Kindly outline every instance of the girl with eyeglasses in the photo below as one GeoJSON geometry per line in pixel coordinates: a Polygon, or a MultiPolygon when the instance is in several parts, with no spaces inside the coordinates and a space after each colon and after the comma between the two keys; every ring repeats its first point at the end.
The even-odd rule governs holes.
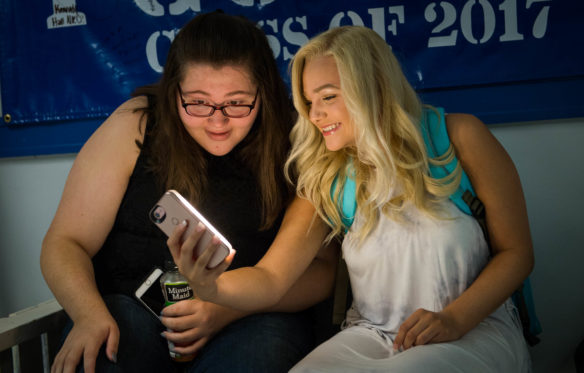
{"type": "Polygon", "coordinates": [[[53,365],[52,372],[73,372],[78,365],[87,371],[169,372],[179,369],[190,372],[205,371],[240,372],[286,372],[314,346],[312,320],[304,310],[329,296],[333,282],[336,254],[332,247],[323,248],[320,255],[281,302],[258,312],[244,312],[196,299],[182,301],[165,308],[160,318],[155,318],[133,298],[134,291],[154,266],[163,267],[166,260],[173,260],[166,244],[167,237],[148,219],[148,212],[167,189],[175,189],[188,198],[236,248],[238,254],[229,260],[231,268],[253,266],[262,258],[275,236],[294,191],[284,178],[283,167],[290,145],[288,136],[295,117],[286,87],[282,80],[266,37],[255,24],[244,18],[215,12],[197,16],[183,27],[172,42],[160,81],[154,85],[138,89],[134,97],[120,106],[94,133],[80,151],[71,169],[58,210],[43,242],[41,264],[46,281],[71,319],[67,335],[53,365]],[[176,354],[197,354],[192,362],[177,364],[170,360],[167,340],[174,344],[176,354]]]}

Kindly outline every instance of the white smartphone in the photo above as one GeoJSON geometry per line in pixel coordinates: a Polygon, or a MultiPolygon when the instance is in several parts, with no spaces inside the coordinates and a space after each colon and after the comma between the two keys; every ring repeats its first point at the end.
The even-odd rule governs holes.
{"type": "Polygon", "coordinates": [[[158,318],[164,306],[164,300],[162,290],[159,281],[164,272],[161,268],[155,267],[150,274],[149,274],[135,291],[135,296],[154,316],[158,318]]]}
{"type": "Polygon", "coordinates": [[[230,253],[235,251],[225,237],[206,220],[201,213],[196,210],[189,202],[176,191],[171,189],[166,192],[152,209],[149,214],[151,220],[168,236],[172,234],[178,224],[184,220],[188,220],[188,227],[183,236],[183,240],[187,238],[195,228],[200,221],[206,228],[205,232],[196,245],[195,250],[195,254],[199,257],[208,246],[215,235],[220,239],[220,244],[214,253],[207,266],[209,268],[213,268],[220,264],[230,253]]]}

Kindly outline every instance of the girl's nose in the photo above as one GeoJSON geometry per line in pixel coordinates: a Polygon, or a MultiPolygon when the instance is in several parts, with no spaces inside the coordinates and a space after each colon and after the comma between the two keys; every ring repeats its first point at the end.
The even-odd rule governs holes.
{"type": "Polygon", "coordinates": [[[214,111],[212,115],[208,117],[208,120],[211,122],[219,122],[223,123],[227,122],[228,118],[222,111],[218,109],[214,111]]]}
{"type": "Polygon", "coordinates": [[[309,110],[309,118],[311,122],[316,123],[321,119],[323,118],[325,114],[318,104],[314,103],[313,102],[309,110]]]}

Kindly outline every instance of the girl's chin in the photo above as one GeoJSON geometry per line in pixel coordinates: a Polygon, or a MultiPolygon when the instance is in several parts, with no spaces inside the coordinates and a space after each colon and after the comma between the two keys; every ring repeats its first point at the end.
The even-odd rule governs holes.
{"type": "Polygon", "coordinates": [[[208,152],[213,155],[219,157],[224,156],[230,153],[233,148],[226,149],[222,148],[218,149],[214,148],[213,149],[209,149],[208,152]]]}
{"type": "Polygon", "coordinates": [[[231,144],[223,143],[215,143],[211,142],[211,143],[204,144],[200,144],[208,153],[214,156],[218,156],[218,157],[226,155],[232,151],[235,146],[235,145],[231,146],[231,144]]]}

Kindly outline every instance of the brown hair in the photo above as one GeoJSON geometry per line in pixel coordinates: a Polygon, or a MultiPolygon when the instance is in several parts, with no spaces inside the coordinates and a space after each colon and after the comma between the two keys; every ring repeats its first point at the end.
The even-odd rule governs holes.
{"type": "Polygon", "coordinates": [[[157,85],[139,88],[134,94],[151,96],[149,107],[143,109],[145,113],[154,117],[156,124],[149,135],[151,143],[148,150],[152,155],[152,168],[165,188],[174,188],[185,194],[194,203],[200,201],[207,185],[207,167],[202,147],[189,135],[180,119],[176,99],[178,83],[184,78],[185,69],[192,63],[207,63],[218,67],[236,64],[247,68],[251,77],[257,85],[261,103],[258,115],[248,135],[237,147],[238,155],[254,174],[260,189],[263,213],[262,229],[270,227],[293,195],[293,190],[284,178],[283,167],[290,145],[288,136],[295,118],[287,88],[280,75],[271,49],[265,35],[254,23],[243,17],[229,15],[218,11],[198,15],[186,24],[178,33],[170,47],[162,76],[157,85]]]}

